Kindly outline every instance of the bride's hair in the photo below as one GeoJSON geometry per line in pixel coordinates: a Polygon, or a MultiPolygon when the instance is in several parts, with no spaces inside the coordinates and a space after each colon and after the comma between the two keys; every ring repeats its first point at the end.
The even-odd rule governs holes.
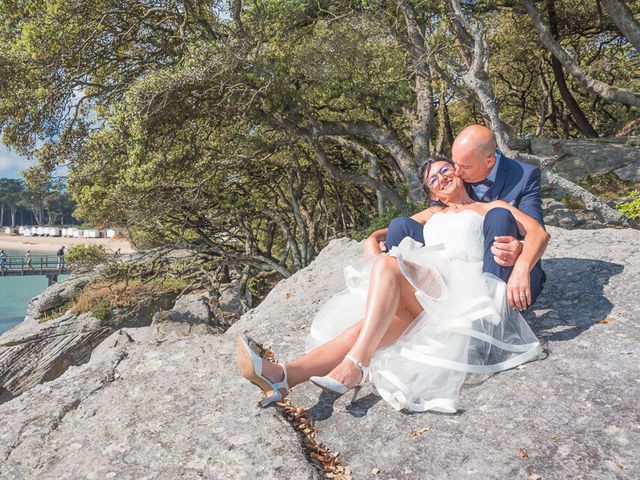
{"type": "Polygon", "coordinates": [[[455,167],[454,162],[445,155],[441,154],[433,153],[435,154],[430,154],[428,158],[424,161],[420,167],[418,173],[421,183],[421,187],[424,193],[428,196],[431,194],[426,184],[424,177],[426,173],[429,169],[432,164],[438,162],[445,162],[450,164],[455,167]]]}

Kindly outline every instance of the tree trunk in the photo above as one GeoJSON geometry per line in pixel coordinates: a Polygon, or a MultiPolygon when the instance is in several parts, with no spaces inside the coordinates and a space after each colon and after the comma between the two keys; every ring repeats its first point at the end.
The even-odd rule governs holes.
{"type": "Polygon", "coordinates": [[[634,47],[640,56],[640,24],[636,22],[629,8],[620,0],[600,0],[600,2],[605,8],[609,15],[625,37],[634,47]]]}
{"type": "Polygon", "coordinates": [[[521,153],[514,151],[509,147],[510,139],[499,116],[499,110],[488,74],[488,53],[485,36],[485,27],[475,19],[467,17],[460,5],[460,0],[450,0],[451,5],[454,13],[474,40],[472,67],[461,77],[469,88],[477,94],[485,112],[489,118],[500,150],[508,156],[530,163],[537,164],[540,168],[543,180],[582,200],[590,211],[592,208],[605,223],[631,225],[630,221],[619,212],[600,201],[597,197],[578,185],[556,174],[552,169],[555,158],[545,158],[521,153]]]}
{"type": "MultiPolygon", "coordinates": [[[[421,182],[417,174],[417,164],[411,153],[407,150],[393,130],[381,128],[374,124],[366,122],[318,122],[317,132],[312,133],[317,136],[353,136],[366,138],[383,147],[396,161],[402,173],[403,178],[409,183],[409,194],[412,199],[418,201],[424,197],[421,191],[421,182]]],[[[392,203],[402,210],[400,206],[405,204],[396,192],[379,182],[377,187],[373,180],[365,181],[366,185],[344,178],[340,180],[351,182],[363,186],[369,186],[374,189],[379,188],[392,203]]],[[[309,137],[308,132],[297,131],[294,133],[309,137]]],[[[326,168],[324,163],[320,161],[321,167],[326,168]]]]}
{"type": "Polygon", "coordinates": [[[414,92],[416,96],[416,109],[411,118],[411,134],[413,145],[414,160],[417,167],[429,156],[430,139],[433,125],[434,107],[431,71],[427,61],[429,57],[425,42],[424,28],[418,20],[410,3],[404,0],[396,0],[396,5],[403,15],[405,20],[407,37],[412,64],[412,73],[415,77],[414,86],[414,92]]]}
{"type": "MultiPolygon", "coordinates": [[[[551,63],[553,72],[561,95],[571,114],[575,120],[578,129],[585,138],[594,138],[599,136],[587,119],[583,111],[571,93],[566,83],[562,65],[558,59],[553,55],[551,55],[551,63]]],[[[547,0],[549,22],[551,35],[556,38],[558,37],[557,19],[555,9],[555,5],[554,0],[547,0]]]]}
{"type": "MultiPolygon", "coordinates": [[[[350,183],[375,190],[380,190],[393,204],[399,211],[404,212],[407,208],[402,198],[392,189],[382,182],[367,176],[363,176],[355,174],[347,173],[341,171],[330,162],[324,150],[317,139],[310,135],[307,139],[312,148],[321,167],[327,171],[331,178],[340,181],[346,181],[350,183]]],[[[417,172],[413,175],[417,178],[417,172]]]]}
{"type": "MultiPolygon", "coordinates": [[[[375,153],[356,142],[338,136],[334,136],[329,138],[339,144],[347,147],[359,155],[363,156],[371,164],[368,173],[369,177],[377,181],[377,176],[379,168],[379,157],[375,153]]],[[[384,210],[384,197],[383,192],[379,189],[375,189],[378,208],[378,214],[381,215],[384,210]]]]}
{"type": "Polygon", "coordinates": [[[520,0],[528,11],[542,43],[578,81],[586,90],[600,96],[608,101],[622,103],[628,105],[640,106],[640,94],[629,90],[609,85],[594,78],[586,74],[576,62],[575,63],[570,54],[556,41],[551,33],[544,23],[539,12],[533,2],[533,0],[520,0]]]}

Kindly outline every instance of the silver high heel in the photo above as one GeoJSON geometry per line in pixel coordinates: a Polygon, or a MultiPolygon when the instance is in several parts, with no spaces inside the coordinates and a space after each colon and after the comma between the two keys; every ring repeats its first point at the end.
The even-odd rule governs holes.
{"type": "Polygon", "coordinates": [[[263,359],[249,346],[247,339],[243,338],[238,338],[236,343],[237,349],[237,363],[243,377],[262,389],[268,396],[259,402],[259,405],[264,408],[273,403],[282,400],[289,391],[287,370],[284,364],[278,363],[282,368],[284,373],[284,377],[282,381],[274,383],[264,376],[262,374],[263,359]],[[283,396],[281,389],[285,391],[283,396]]]}
{"type": "Polygon", "coordinates": [[[356,385],[349,387],[327,375],[323,376],[314,376],[310,377],[310,381],[316,385],[324,389],[340,395],[344,394],[352,388],[354,392],[351,403],[355,402],[361,389],[369,380],[369,367],[364,365],[364,364],[349,354],[344,357],[354,363],[360,370],[362,375],[360,380],[356,385]]]}

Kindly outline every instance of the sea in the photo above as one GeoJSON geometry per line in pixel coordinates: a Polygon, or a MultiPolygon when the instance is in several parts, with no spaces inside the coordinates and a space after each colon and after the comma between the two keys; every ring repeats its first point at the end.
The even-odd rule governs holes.
{"type": "MultiPolygon", "coordinates": [[[[31,298],[43,292],[47,287],[47,278],[43,275],[29,275],[25,276],[12,276],[4,277],[0,276],[0,335],[11,328],[23,321],[25,315],[28,302],[31,298]]],[[[25,250],[21,251],[17,250],[5,250],[6,256],[24,256],[25,250]]],[[[33,265],[36,266],[41,256],[48,255],[44,253],[32,252],[33,265]]],[[[60,276],[60,280],[67,276],[60,276]]]]}

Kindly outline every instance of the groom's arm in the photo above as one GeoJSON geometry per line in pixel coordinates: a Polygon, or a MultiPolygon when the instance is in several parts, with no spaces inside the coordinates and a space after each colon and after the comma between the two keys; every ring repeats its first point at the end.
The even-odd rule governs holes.
{"type": "Polygon", "coordinates": [[[524,191],[517,208],[524,213],[533,218],[541,225],[544,226],[541,197],[541,173],[539,168],[535,167],[526,183],[524,191]]]}
{"type": "MultiPolygon", "coordinates": [[[[539,168],[534,167],[529,177],[526,182],[524,190],[517,208],[522,212],[536,220],[544,229],[544,224],[542,212],[541,193],[541,173],[539,168]]],[[[494,256],[494,260],[500,265],[506,267],[514,265],[522,251],[522,243],[517,239],[505,236],[496,238],[491,250],[494,256]]]]}

